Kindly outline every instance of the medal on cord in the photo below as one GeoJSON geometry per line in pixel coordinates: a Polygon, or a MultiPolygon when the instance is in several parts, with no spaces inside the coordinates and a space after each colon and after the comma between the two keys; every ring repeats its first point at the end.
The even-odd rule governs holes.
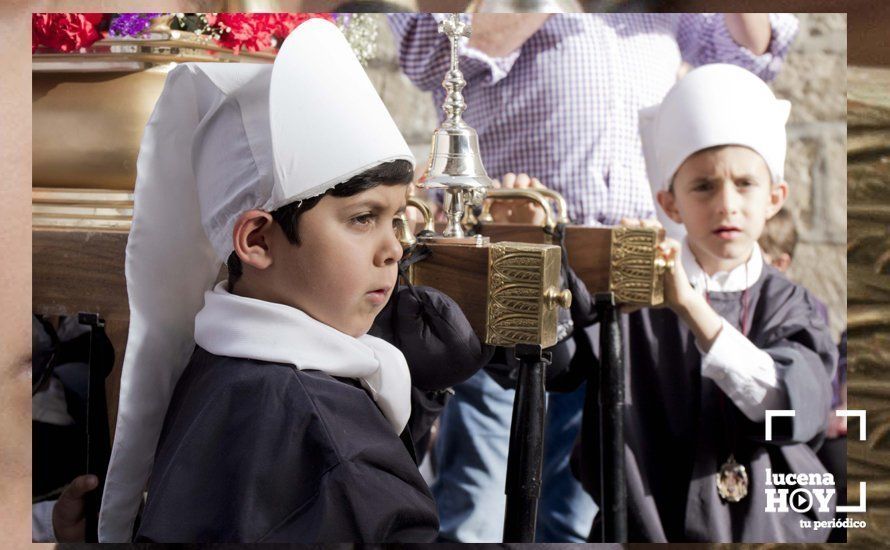
{"type": "MultiPolygon", "coordinates": [[[[735,460],[734,453],[730,450],[729,456],[715,474],[715,481],[718,494],[724,502],[735,503],[740,501],[748,495],[749,479],[745,466],[735,460]]],[[[745,266],[745,286],[741,296],[742,306],[741,311],[740,326],[742,334],[747,337],[748,331],[748,265],[746,261],[745,266]]],[[[734,422],[731,418],[731,413],[727,414],[725,403],[725,396],[721,390],[719,394],[720,402],[720,407],[726,422],[730,427],[727,445],[730,449],[734,448],[735,436],[734,422]]],[[[706,300],[710,305],[708,284],[707,283],[708,277],[706,273],[704,279],[706,300]]]]}

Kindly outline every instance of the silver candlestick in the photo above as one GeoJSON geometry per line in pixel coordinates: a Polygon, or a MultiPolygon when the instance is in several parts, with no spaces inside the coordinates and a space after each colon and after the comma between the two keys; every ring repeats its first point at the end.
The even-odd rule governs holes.
{"type": "Polygon", "coordinates": [[[470,25],[461,20],[458,14],[452,14],[439,24],[439,30],[449,38],[451,59],[450,68],[441,84],[446,91],[446,97],[442,107],[446,117],[433,134],[430,154],[426,170],[419,180],[418,185],[423,188],[444,188],[446,193],[444,204],[447,220],[444,237],[465,237],[462,222],[466,205],[473,206],[480,205],[487,190],[492,187],[492,182],[486,173],[481,160],[477,132],[463,121],[462,116],[467,107],[462,92],[466,83],[459,68],[458,51],[458,40],[462,37],[470,37],[470,25]]]}

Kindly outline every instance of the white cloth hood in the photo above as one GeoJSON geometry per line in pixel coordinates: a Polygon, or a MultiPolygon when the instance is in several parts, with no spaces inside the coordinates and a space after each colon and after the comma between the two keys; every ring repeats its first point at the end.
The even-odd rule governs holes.
{"type": "Polygon", "coordinates": [[[129,542],[166,411],[174,388],[194,349],[195,317],[231,250],[233,223],[242,212],[255,208],[267,210],[320,194],[368,168],[399,158],[414,162],[410,150],[340,31],[332,23],[314,18],[299,25],[284,42],[273,66],[242,63],[183,64],[173,69],[145,129],[137,162],[133,220],[127,246],[125,267],[130,310],[129,334],[122,372],[117,424],[99,520],[100,542],[129,542]]]}
{"type": "MultiPolygon", "coordinates": [[[[750,148],[762,156],[770,171],[774,182],[783,181],[786,150],[786,124],[791,108],[790,101],[777,99],[766,83],[748,70],[729,64],[709,64],[693,69],[674,85],[660,104],[642,109],[639,116],[640,132],[646,166],[655,204],[658,191],[666,190],[681,164],[691,155],[706,148],[723,145],[742,145],[750,148]]],[[[657,214],[671,237],[679,238],[686,233],[682,227],[668,219],[658,205],[657,214]]]]}
{"type": "Polygon", "coordinates": [[[270,211],[292,202],[316,196],[357,174],[385,162],[401,159],[415,163],[410,149],[347,42],[332,23],[319,19],[312,19],[301,24],[283,44],[273,66],[198,64],[190,67],[207,78],[197,78],[199,108],[203,113],[193,139],[192,160],[197,181],[202,224],[219,258],[224,262],[232,250],[232,229],[239,214],[254,207],[270,211]]]}

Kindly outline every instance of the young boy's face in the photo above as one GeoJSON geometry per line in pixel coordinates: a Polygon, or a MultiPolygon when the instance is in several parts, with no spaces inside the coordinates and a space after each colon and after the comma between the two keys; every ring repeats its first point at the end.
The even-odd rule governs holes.
{"type": "Polygon", "coordinates": [[[398,220],[406,205],[407,185],[380,185],[349,197],[324,196],[315,206],[301,215],[298,222],[299,245],[291,244],[277,224],[269,243],[272,260],[270,278],[277,301],[297,307],[317,320],[357,338],[368,331],[374,319],[386,303],[396,283],[398,262],[402,255],[402,248],[395,231],[398,220]]]}
{"type": "Polygon", "coordinates": [[[657,199],[671,219],[685,226],[689,245],[703,269],[710,274],[731,269],[746,261],[762,232],[766,221],[780,209],[787,195],[787,186],[784,181],[772,185],[770,172],[761,155],[746,147],[733,145],[699,151],[685,160],[678,170],[674,178],[672,191],[661,191],[657,199]]]}

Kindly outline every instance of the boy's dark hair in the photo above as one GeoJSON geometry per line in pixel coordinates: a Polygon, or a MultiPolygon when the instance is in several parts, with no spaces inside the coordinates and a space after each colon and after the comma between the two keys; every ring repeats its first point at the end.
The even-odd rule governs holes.
{"type": "MultiPolygon", "coordinates": [[[[411,183],[413,179],[413,170],[410,162],[403,160],[397,160],[384,163],[356,175],[344,182],[337,185],[321,195],[288,204],[271,212],[273,219],[281,228],[289,242],[295,245],[299,245],[298,223],[301,215],[315,207],[322,198],[327,195],[335,197],[349,197],[381,185],[403,185],[411,183]]],[[[243,274],[243,265],[234,250],[229,256],[226,263],[228,275],[228,291],[233,292],[234,286],[243,274]]]]}
{"type": "Polygon", "coordinates": [[[774,216],[766,222],[763,232],[758,242],[764,252],[774,258],[778,257],[783,253],[788,254],[789,258],[793,258],[798,239],[798,235],[796,229],[793,217],[788,210],[782,209],[774,216]]]}

